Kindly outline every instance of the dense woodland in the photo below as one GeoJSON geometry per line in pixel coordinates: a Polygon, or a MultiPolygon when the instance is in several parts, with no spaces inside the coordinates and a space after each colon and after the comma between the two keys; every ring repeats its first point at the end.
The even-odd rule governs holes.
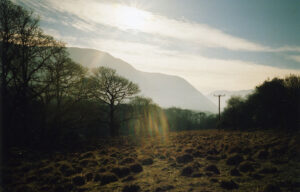
{"type": "Polygon", "coordinates": [[[255,91],[246,98],[236,97],[232,97],[228,102],[228,104],[223,113],[223,117],[220,126],[226,129],[243,130],[255,129],[262,130],[271,129],[279,131],[285,131],[290,132],[295,131],[299,131],[300,125],[300,75],[291,75],[283,79],[279,78],[274,78],[271,80],[267,80],[262,84],[256,87],[255,91]]]}

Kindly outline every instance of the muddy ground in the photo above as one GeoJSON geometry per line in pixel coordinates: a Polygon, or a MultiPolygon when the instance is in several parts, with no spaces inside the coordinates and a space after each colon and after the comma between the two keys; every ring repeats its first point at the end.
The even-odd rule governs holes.
{"type": "Polygon", "coordinates": [[[209,192],[220,191],[244,191],[255,192],[300,191],[300,153],[299,134],[277,134],[270,132],[235,132],[210,130],[208,131],[190,131],[175,133],[169,133],[167,138],[155,137],[144,138],[124,137],[112,140],[101,140],[97,146],[80,152],[65,153],[59,152],[48,154],[40,154],[19,149],[12,150],[10,159],[8,164],[1,168],[2,180],[2,191],[15,192],[66,192],[70,191],[79,192],[89,191],[93,192],[120,191],[128,192],[143,191],[155,192],[166,191],[180,191],[184,192],[193,191],[209,192]]]}

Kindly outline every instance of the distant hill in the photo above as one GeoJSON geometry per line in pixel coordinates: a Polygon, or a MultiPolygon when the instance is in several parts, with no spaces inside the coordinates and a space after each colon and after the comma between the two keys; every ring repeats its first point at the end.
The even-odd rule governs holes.
{"type": "Polygon", "coordinates": [[[216,95],[221,94],[225,94],[225,96],[221,98],[221,111],[225,110],[224,109],[227,105],[227,101],[233,96],[238,96],[245,97],[253,92],[253,90],[244,90],[234,91],[222,90],[218,90],[206,95],[215,105],[218,105],[218,97],[213,96],[216,95]]]}
{"type": "Polygon", "coordinates": [[[173,76],[164,74],[143,72],[136,69],[129,64],[122,60],[113,57],[110,54],[93,49],[77,48],[72,47],[68,49],[70,56],[74,61],[79,63],[89,68],[93,68],[99,66],[106,66],[115,69],[117,73],[138,84],[141,90],[141,95],[152,98],[154,102],[165,108],[170,107],[179,107],[184,109],[188,109],[200,111],[216,112],[217,106],[185,80],[177,76],[173,76]]]}

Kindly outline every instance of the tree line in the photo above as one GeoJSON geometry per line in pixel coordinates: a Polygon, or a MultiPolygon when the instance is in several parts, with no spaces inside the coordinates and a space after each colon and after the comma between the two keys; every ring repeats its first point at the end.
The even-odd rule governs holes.
{"type": "Polygon", "coordinates": [[[227,106],[222,114],[222,119],[219,126],[225,129],[246,130],[253,129],[267,130],[265,129],[288,131],[288,132],[299,131],[300,127],[300,75],[291,75],[284,78],[275,78],[266,80],[262,84],[257,86],[252,94],[248,95],[248,98],[233,97],[228,101],[227,106]]]}
{"type": "Polygon", "coordinates": [[[182,130],[187,128],[194,129],[203,128],[210,125],[209,121],[204,121],[205,117],[212,117],[211,115],[173,108],[164,110],[148,98],[137,96],[140,91],[138,85],[117,74],[115,70],[105,67],[100,67],[90,70],[73,61],[69,57],[65,44],[44,33],[39,26],[39,18],[35,14],[7,0],[0,0],[0,14],[1,98],[1,114],[2,146],[19,146],[50,147],[61,143],[73,145],[80,140],[96,140],[100,137],[107,136],[117,136],[121,134],[137,134],[146,136],[160,134],[170,130],[182,130]]]}

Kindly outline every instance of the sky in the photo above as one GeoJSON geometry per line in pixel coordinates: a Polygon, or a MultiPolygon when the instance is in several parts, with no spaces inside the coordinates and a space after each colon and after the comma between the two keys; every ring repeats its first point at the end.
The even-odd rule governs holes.
{"type": "Polygon", "coordinates": [[[45,32],[59,40],[66,42],[67,46],[71,46],[97,49],[108,53],[129,63],[138,70],[149,72],[156,72],[179,76],[185,79],[201,92],[205,94],[218,90],[246,90],[254,88],[268,78],[279,77],[284,77],[290,74],[300,74],[300,0],[204,0],[88,0],[12,0],[17,4],[31,9],[40,16],[40,25],[45,32]]]}

